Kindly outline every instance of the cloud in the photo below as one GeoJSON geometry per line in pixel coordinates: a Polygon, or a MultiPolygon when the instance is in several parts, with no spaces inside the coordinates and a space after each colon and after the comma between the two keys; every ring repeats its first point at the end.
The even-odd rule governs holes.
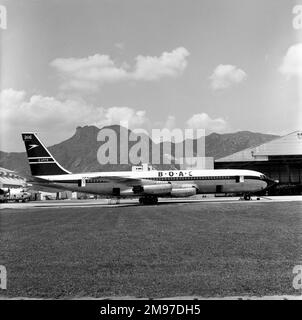
{"type": "Polygon", "coordinates": [[[283,61],[279,69],[280,72],[288,78],[290,78],[296,76],[300,78],[302,78],[302,43],[298,43],[289,47],[286,54],[283,59],[283,61]]]}
{"type": "Polygon", "coordinates": [[[140,110],[137,111],[131,108],[127,107],[111,107],[107,109],[106,110],[104,114],[104,119],[98,121],[98,125],[101,129],[101,127],[110,125],[115,124],[119,124],[126,127],[133,128],[140,128],[145,126],[149,123],[149,119],[146,116],[146,111],[140,110]]]}
{"type": "Polygon", "coordinates": [[[21,141],[20,134],[23,131],[47,132],[47,143],[52,144],[57,143],[71,136],[74,132],[77,126],[90,125],[95,125],[99,127],[114,124],[120,124],[120,121],[129,120],[129,128],[141,127],[149,121],[146,117],[146,111],[138,111],[128,107],[112,107],[106,108],[93,106],[88,104],[84,101],[67,99],[68,100],[59,100],[53,97],[47,97],[39,95],[27,96],[26,91],[19,91],[12,89],[6,89],[0,92],[1,114],[1,150],[11,151],[22,150],[23,146],[21,141]]]}
{"type": "Polygon", "coordinates": [[[220,64],[214,69],[213,73],[210,77],[211,82],[211,86],[213,90],[225,89],[235,84],[237,84],[243,81],[247,78],[247,74],[241,69],[235,66],[231,65],[224,65],[220,64]]]}
{"type": "Polygon", "coordinates": [[[23,150],[20,134],[23,131],[48,132],[48,143],[55,143],[69,137],[74,131],[76,126],[94,122],[94,119],[101,118],[104,112],[103,108],[96,108],[81,101],[67,100],[62,101],[58,100],[53,97],[48,97],[39,95],[35,95],[28,97],[25,91],[18,91],[11,89],[6,89],[0,92],[1,110],[1,150],[15,151],[16,149],[23,150]]]}
{"type": "Polygon", "coordinates": [[[104,112],[104,108],[96,108],[82,101],[70,100],[61,101],[53,97],[50,97],[38,95],[27,96],[25,91],[17,91],[13,89],[4,89],[0,94],[2,122],[12,125],[19,125],[24,124],[25,127],[43,127],[49,124],[56,126],[54,127],[63,126],[61,127],[84,123],[102,116],[104,112]]]}
{"type": "Polygon", "coordinates": [[[60,74],[63,80],[61,88],[64,89],[71,89],[69,88],[88,90],[96,90],[99,86],[106,82],[109,83],[120,81],[125,79],[128,77],[126,69],[126,66],[117,67],[114,62],[108,55],[101,55],[97,54],[86,58],[59,58],[52,61],[51,66],[55,68],[60,74]]]}
{"type": "Polygon", "coordinates": [[[224,132],[228,127],[227,123],[224,119],[220,118],[212,119],[208,114],[204,113],[199,113],[201,114],[196,114],[186,121],[186,124],[188,128],[197,129],[205,129],[207,133],[212,132],[224,132]]]}
{"type": "Polygon", "coordinates": [[[136,64],[135,69],[132,75],[135,79],[142,80],[150,81],[157,80],[163,77],[172,77],[180,75],[185,69],[187,65],[187,61],[186,59],[189,54],[186,48],[180,47],[170,52],[164,52],[160,57],[142,56],[138,56],[136,59],[136,64]]]}
{"type": "MultiPolygon", "coordinates": [[[[1,145],[0,150],[5,151],[14,151],[18,150],[22,151],[24,147],[20,137],[21,131],[33,131],[45,135],[47,145],[54,144],[71,137],[74,133],[77,126],[94,125],[100,128],[110,125],[117,124],[130,127],[128,129],[143,129],[150,133],[152,129],[161,129],[165,128],[172,130],[176,128],[176,117],[171,115],[157,122],[153,122],[149,119],[145,110],[137,109],[125,106],[98,107],[94,105],[89,104],[83,100],[64,99],[39,95],[29,95],[24,91],[20,91],[12,89],[6,89],[0,92],[1,116],[1,145]]],[[[221,118],[212,119],[205,113],[200,113],[192,116],[185,124],[185,128],[204,129],[208,132],[221,132],[226,130],[228,126],[225,120],[221,118]]]]}
{"type": "Polygon", "coordinates": [[[175,77],[180,75],[185,69],[187,65],[187,59],[189,52],[184,47],[180,47],[170,52],[164,52],[158,57],[144,56],[140,55],[135,58],[136,63],[132,70],[128,64],[124,62],[119,66],[107,55],[102,55],[98,54],[82,58],[57,58],[49,64],[58,71],[62,80],[61,89],[80,89],[88,91],[92,91],[96,90],[105,83],[113,83],[127,80],[150,81],[156,81],[163,77],[175,77]]]}
{"type": "Polygon", "coordinates": [[[163,127],[168,129],[170,130],[174,130],[172,129],[176,128],[176,117],[172,115],[169,115],[166,120],[163,127]]]}

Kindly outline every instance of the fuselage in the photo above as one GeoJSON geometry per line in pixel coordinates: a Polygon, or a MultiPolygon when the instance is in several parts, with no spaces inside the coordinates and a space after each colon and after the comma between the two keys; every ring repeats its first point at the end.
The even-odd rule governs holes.
{"type": "Polygon", "coordinates": [[[163,196],[173,195],[173,190],[181,194],[181,189],[185,195],[191,195],[189,190],[196,189],[195,193],[199,193],[203,194],[210,193],[254,193],[266,189],[272,181],[261,173],[256,171],[248,170],[218,169],[220,170],[172,170],[156,171],[158,170],[145,171],[99,172],[41,176],[41,178],[52,182],[58,187],[66,190],[104,195],[114,195],[123,197],[139,195],[148,193],[163,196]],[[129,180],[126,184],[125,179],[129,180]],[[121,177],[124,180],[120,181],[121,177]]]}

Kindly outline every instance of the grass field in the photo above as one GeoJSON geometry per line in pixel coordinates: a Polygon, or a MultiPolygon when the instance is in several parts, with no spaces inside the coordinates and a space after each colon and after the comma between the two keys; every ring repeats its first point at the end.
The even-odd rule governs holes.
{"type": "Polygon", "coordinates": [[[292,286],[294,265],[302,263],[302,221],[301,202],[261,203],[237,202],[239,203],[206,203],[136,207],[6,210],[0,210],[1,252],[0,264],[6,265],[8,274],[7,291],[0,293],[10,297],[70,298],[86,296],[97,297],[113,296],[160,297],[197,295],[206,297],[212,296],[299,294],[292,286]]]}

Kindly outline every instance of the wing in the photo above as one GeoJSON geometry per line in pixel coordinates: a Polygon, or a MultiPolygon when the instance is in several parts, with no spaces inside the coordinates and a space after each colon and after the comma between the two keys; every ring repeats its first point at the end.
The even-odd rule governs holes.
{"type": "MultiPolygon", "coordinates": [[[[26,183],[33,186],[37,186],[39,187],[46,188],[45,191],[52,192],[57,192],[60,190],[65,190],[66,188],[60,184],[50,181],[46,179],[40,178],[34,176],[23,174],[22,175],[25,179],[26,177],[26,183]],[[51,190],[54,189],[56,190],[51,190]]],[[[37,189],[32,188],[29,186],[30,189],[35,190],[37,189]]],[[[43,191],[42,188],[41,191],[43,191]]]]}

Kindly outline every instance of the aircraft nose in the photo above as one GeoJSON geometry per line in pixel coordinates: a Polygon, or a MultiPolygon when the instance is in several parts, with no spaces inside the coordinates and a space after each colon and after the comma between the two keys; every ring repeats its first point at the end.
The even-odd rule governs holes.
{"type": "Polygon", "coordinates": [[[274,185],[279,183],[279,180],[275,180],[270,178],[266,176],[265,179],[265,180],[267,184],[267,188],[268,188],[274,185]]]}

